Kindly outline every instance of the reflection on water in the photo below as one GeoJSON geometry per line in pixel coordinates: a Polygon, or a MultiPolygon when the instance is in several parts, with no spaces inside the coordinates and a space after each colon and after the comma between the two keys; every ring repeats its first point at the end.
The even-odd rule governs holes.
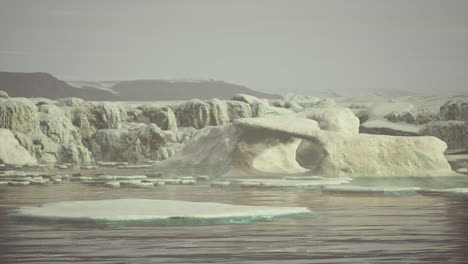
{"type": "MultiPolygon", "coordinates": [[[[172,185],[149,189],[110,189],[70,182],[46,187],[32,186],[25,188],[3,188],[0,192],[0,263],[252,263],[466,263],[468,244],[468,196],[417,195],[395,196],[335,194],[323,193],[319,190],[296,189],[266,189],[233,187],[227,188],[211,188],[207,185],[184,186],[172,185]],[[54,201],[111,199],[132,198],[163,199],[226,203],[248,205],[289,206],[304,206],[318,214],[318,218],[290,218],[255,222],[247,224],[232,224],[203,226],[124,226],[114,225],[98,226],[64,225],[48,223],[21,222],[7,215],[7,211],[23,206],[36,205],[54,201]]],[[[354,184],[370,182],[365,179],[356,179],[354,184]]],[[[426,180],[418,179],[420,185],[427,184],[426,180]]]]}

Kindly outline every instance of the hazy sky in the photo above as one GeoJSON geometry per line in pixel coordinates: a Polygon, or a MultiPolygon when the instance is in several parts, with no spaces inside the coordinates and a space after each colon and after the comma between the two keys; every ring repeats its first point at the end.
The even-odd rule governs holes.
{"type": "Polygon", "coordinates": [[[262,91],[310,91],[327,89],[354,91],[377,88],[382,89],[457,91],[468,90],[468,0],[367,0],[302,0],[168,0],[164,1],[72,0],[0,0],[0,71],[48,72],[65,79],[81,80],[164,79],[188,78],[199,79],[218,79],[245,85],[262,91]]]}

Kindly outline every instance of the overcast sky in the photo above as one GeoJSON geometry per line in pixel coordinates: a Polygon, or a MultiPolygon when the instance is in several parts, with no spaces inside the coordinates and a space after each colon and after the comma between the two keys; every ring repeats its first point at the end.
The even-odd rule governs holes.
{"type": "Polygon", "coordinates": [[[339,91],[358,91],[364,89],[395,89],[415,91],[468,91],[468,0],[462,0],[335,0],[184,0],[149,1],[88,0],[0,0],[0,71],[48,72],[61,78],[76,80],[175,79],[183,78],[223,80],[248,86],[259,90],[276,92],[332,89],[339,91]]]}

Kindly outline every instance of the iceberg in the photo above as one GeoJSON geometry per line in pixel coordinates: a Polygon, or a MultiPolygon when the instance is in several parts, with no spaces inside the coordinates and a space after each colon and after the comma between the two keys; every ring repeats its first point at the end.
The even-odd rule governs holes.
{"type": "Polygon", "coordinates": [[[460,176],[453,171],[444,154],[448,144],[434,137],[422,136],[394,136],[363,134],[356,134],[355,121],[331,128],[321,121],[322,127],[346,132],[323,130],[315,120],[287,115],[289,116],[270,116],[259,118],[249,118],[237,119],[231,124],[203,129],[187,142],[182,149],[170,158],[157,164],[162,168],[171,168],[201,170],[207,170],[216,176],[222,175],[232,177],[247,175],[268,175],[295,176],[305,173],[321,176],[336,177],[413,177],[460,176]]]}
{"type": "Polygon", "coordinates": [[[46,219],[46,220],[77,221],[102,221],[106,222],[139,221],[155,221],[162,220],[170,224],[170,222],[187,224],[196,223],[204,223],[203,219],[208,223],[244,223],[261,219],[271,219],[284,216],[300,215],[304,216],[313,214],[306,207],[280,207],[258,206],[235,205],[209,202],[193,202],[173,200],[131,199],[113,199],[111,200],[77,201],[70,201],[47,203],[41,206],[27,207],[23,207],[18,209],[9,215],[16,217],[46,219]]]}

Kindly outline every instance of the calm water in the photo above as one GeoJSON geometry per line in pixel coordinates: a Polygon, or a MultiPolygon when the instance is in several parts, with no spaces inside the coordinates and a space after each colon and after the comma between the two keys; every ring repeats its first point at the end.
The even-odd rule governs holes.
{"type": "Polygon", "coordinates": [[[149,189],[110,189],[70,182],[56,185],[42,186],[31,186],[23,188],[6,187],[0,190],[0,263],[227,263],[468,263],[468,198],[464,196],[429,196],[415,195],[397,196],[332,194],[311,190],[236,188],[212,188],[207,185],[183,186],[172,185],[149,189]],[[243,224],[200,226],[86,226],[78,224],[40,223],[22,222],[7,215],[9,210],[28,205],[36,205],[54,201],[111,199],[113,198],[144,198],[218,202],[248,205],[291,206],[304,206],[316,213],[318,217],[302,219],[281,219],[243,224]]]}

